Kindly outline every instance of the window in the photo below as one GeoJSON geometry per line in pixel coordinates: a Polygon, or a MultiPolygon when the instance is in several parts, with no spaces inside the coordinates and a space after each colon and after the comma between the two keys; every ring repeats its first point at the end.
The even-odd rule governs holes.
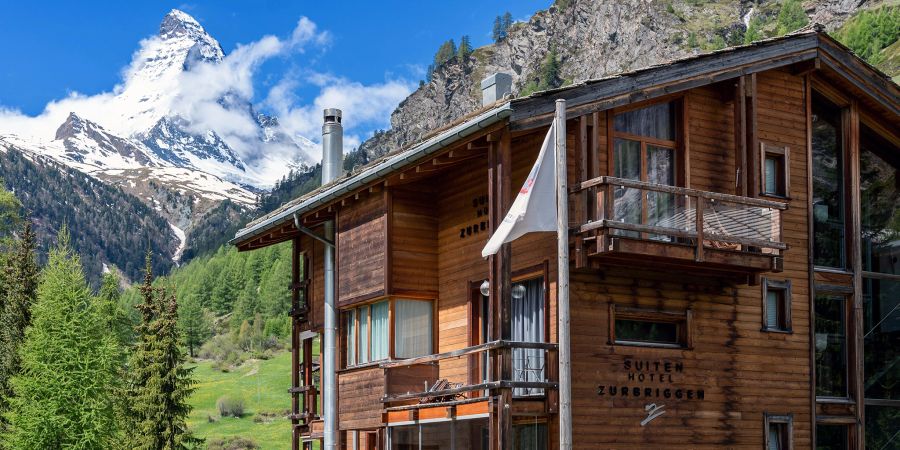
{"type": "Polygon", "coordinates": [[[549,448],[547,423],[543,422],[514,424],[512,433],[513,435],[513,448],[517,450],[544,450],[549,448]]]}
{"type": "Polygon", "coordinates": [[[900,252],[896,244],[900,238],[900,181],[897,170],[900,165],[900,149],[881,137],[864,124],[860,126],[860,174],[862,271],[868,272],[900,276],[900,252]]]}
{"type": "Polygon", "coordinates": [[[765,448],[768,450],[788,450],[792,449],[792,415],[775,415],[766,413],[765,416],[764,428],[765,432],[765,448]]]}
{"type": "Polygon", "coordinates": [[[393,348],[393,356],[402,359],[432,354],[433,300],[390,299],[345,310],[343,314],[346,366],[350,367],[391,358],[390,348],[393,348]],[[393,304],[393,342],[389,342],[391,332],[390,311],[393,304]]]}
{"type": "Polygon", "coordinates": [[[433,302],[417,300],[398,300],[394,302],[395,316],[394,320],[395,334],[394,354],[398,358],[409,358],[431,354],[432,342],[433,302]]]}
{"type": "Polygon", "coordinates": [[[790,280],[784,281],[777,281],[764,278],[761,283],[762,291],[763,331],[776,331],[791,332],[791,284],[790,280]]]}
{"type": "Polygon", "coordinates": [[[345,342],[346,367],[354,366],[388,358],[388,322],[389,301],[383,301],[350,309],[344,312],[345,342]]]}
{"type": "Polygon", "coordinates": [[[761,194],[770,196],[783,197],[787,197],[790,191],[789,186],[789,151],[788,147],[779,147],[771,145],[765,143],[761,143],[761,168],[762,166],[761,194]]]}
{"type": "Polygon", "coordinates": [[[690,310],[683,312],[653,311],[617,306],[611,303],[610,308],[611,337],[610,342],[616,344],[679,348],[690,348],[690,310]]]}
{"type": "Polygon", "coordinates": [[[816,450],[845,450],[849,449],[848,440],[848,425],[817,424],[815,429],[816,439],[816,450]]]}
{"type": "MultiPolygon", "coordinates": [[[[545,342],[545,307],[546,299],[545,295],[544,276],[513,283],[511,295],[511,337],[512,341],[529,342],[545,342]]],[[[513,376],[515,381],[545,381],[545,359],[543,350],[516,348],[512,350],[513,376]]],[[[543,395],[543,389],[525,388],[516,388],[513,392],[513,396],[543,395]]]]}
{"type": "Polygon", "coordinates": [[[816,391],[816,395],[820,397],[835,397],[844,398],[848,397],[847,382],[847,308],[848,300],[846,296],[831,294],[817,294],[815,298],[815,316],[814,320],[816,391]]]}
{"type": "MultiPolygon", "coordinates": [[[[676,185],[677,166],[676,162],[676,114],[678,107],[677,102],[666,102],[615,114],[613,119],[614,131],[612,162],[612,172],[615,177],[666,185],[676,185]]],[[[628,223],[655,225],[662,223],[671,218],[674,212],[676,198],[674,194],[657,192],[648,192],[645,199],[640,189],[617,187],[614,193],[615,200],[614,219],[628,223]]]]}
{"type": "Polygon", "coordinates": [[[836,268],[845,268],[845,210],[842,114],[842,109],[815,93],[812,97],[812,157],[813,201],[814,261],[815,265],[836,268]]]}
{"type": "Polygon", "coordinates": [[[864,123],[860,127],[860,198],[862,281],[863,380],[865,409],[865,433],[866,448],[895,448],[900,440],[900,431],[896,424],[900,423],[900,245],[900,178],[897,171],[900,166],[900,149],[864,123]]]}

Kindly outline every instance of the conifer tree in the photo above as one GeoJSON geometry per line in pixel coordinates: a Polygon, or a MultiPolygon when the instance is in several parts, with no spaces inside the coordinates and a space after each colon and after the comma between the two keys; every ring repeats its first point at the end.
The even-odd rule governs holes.
{"type": "Polygon", "coordinates": [[[179,327],[184,339],[184,343],[188,349],[188,354],[191,358],[195,356],[195,350],[202,345],[211,334],[211,327],[208,319],[196,296],[190,295],[180,305],[178,317],[179,327]]]}
{"type": "Polygon", "coordinates": [[[562,82],[560,75],[561,64],[555,47],[551,47],[540,69],[539,76],[540,79],[539,90],[546,90],[556,88],[560,86],[562,82]]]}
{"type": "Polygon", "coordinates": [[[128,385],[129,394],[132,404],[125,412],[129,424],[126,434],[130,439],[129,448],[148,450],[170,450],[190,448],[200,442],[187,429],[186,418],[191,409],[186,400],[194,390],[191,375],[193,369],[184,367],[185,355],[180,347],[177,323],[177,303],[174,295],[167,296],[164,290],[153,288],[152,264],[151,255],[147,253],[144,283],[140,289],[143,302],[137,306],[142,319],[137,329],[137,341],[129,365],[130,379],[128,385]]]}
{"type": "Polygon", "coordinates": [[[783,35],[796,30],[808,24],[809,19],[804,10],[800,0],[785,0],[782,5],[776,20],[776,30],[778,35],[783,35]]]}
{"type": "MultiPolygon", "coordinates": [[[[25,221],[24,228],[18,239],[2,275],[7,284],[5,301],[0,302],[0,414],[6,412],[12,392],[9,384],[10,378],[18,372],[20,365],[18,350],[24,340],[26,327],[31,323],[31,309],[36,299],[39,270],[34,256],[35,242],[35,235],[32,230],[30,221],[25,221]]],[[[6,422],[0,416],[0,430],[6,422]]]]}
{"type": "Polygon", "coordinates": [[[105,324],[85,279],[79,258],[71,249],[67,230],[64,225],[60,232],[58,248],[51,251],[48,264],[42,274],[32,312],[32,325],[26,329],[24,341],[20,348],[21,370],[11,381],[13,392],[7,417],[10,426],[3,437],[8,449],[78,448],[85,449],[109,448],[115,445],[116,425],[114,406],[114,396],[120,350],[114,338],[106,332],[105,324]]]}
{"type": "Polygon", "coordinates": [[[500,16],[496,16],[494,20],[492,31],[492,38],[495,43],[499,43],[504,37],[502,26],[502,20],[500,16]]]}
{"type": "Polygon", "coordinates": [[[442,44],[439,48],[434,57],[434,61],[433,63],[436,68],[440,68],[449,61],[456,56],[457,50],[455,43],[452,38],[442,44]]]}
{"type": "Polygon", "coordinates": [[[108,328],[117,339],[121,346],[125,347],[130,345],[133,340],[133,330],[134,324],[129,313],[126,310],[122,303],[122,294],[119,286],[120,282],[119,277],[114,273],[110,272],[103,275],[98,295],[98,300],[104,317],[107,321],[108,328]]]}
{"type": "Polygon", "coordinates": [[[461,38],[457,53],[458,59],[461,63],[464,63],[472,53],[473,51],[471,44],[470,36],[464,34],[461,38]]]}
{"type": "Polygon", "coordinates": [[[509,30],[513,22],[511,13],[508,11],[504,13],[504,14],[501,20],[502,35],[502,39],[506,39],[509,34],[509,30]]]}

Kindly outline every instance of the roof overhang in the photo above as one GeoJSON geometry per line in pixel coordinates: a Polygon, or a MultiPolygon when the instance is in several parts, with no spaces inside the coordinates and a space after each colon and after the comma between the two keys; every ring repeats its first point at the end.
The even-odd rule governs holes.
{"type": "Polygon", "coordinates": [[[744,46],[712,52],[601,79],[586,81],[577,85],[545,92],[512,101],[513,112],[510,118],[511,130],[524,130],[546,126],[551,123],[557,99],[566,99],[567,114],[573,117],[679,92],[751,74],[789,66],[806,61],[820,60],[822,64],[839,73],[895,114],[900,116],[900,92],[897,85],[876,69],[855,56],[845,47],[824,33],[810,30],[792,35],[766,40],[744,46]]]}
{"type": "Polygon", "coordinates": [[[235,236],[229,243],[237,245],[293,219],[294,214],[303,214],[314,210],[379,180],[397,171],[411,167],[432,155],[482,130],[507,119],[512,111],[509,102],[505,102],[430,138],[413,147],[386,158],[351,176],[342,178],[282,207],[264,218],[238,231],[235,236]]]}

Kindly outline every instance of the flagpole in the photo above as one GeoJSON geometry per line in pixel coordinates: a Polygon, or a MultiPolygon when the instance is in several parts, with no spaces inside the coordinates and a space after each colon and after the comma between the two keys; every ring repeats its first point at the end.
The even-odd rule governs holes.
{"type": "Polygon", "coordinates": [[[557,282],[558,292],[558,341],[560,415],[560,450],[570,450],[572,446],[572,432],[570,347],[569,312],[569,250],[568,227],[568,203],[566,162],[566,101],[559,98],[556,102],[555,124],[555,144],[557,191],[557,222],[558,244],[558,278],[557,282]]]}

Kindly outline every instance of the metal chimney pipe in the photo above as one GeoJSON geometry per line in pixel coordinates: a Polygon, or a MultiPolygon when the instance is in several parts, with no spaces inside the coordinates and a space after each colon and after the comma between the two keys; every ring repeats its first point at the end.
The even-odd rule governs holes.
{"type": "Polygon", "coordinates": [[[323,148],[322,171],[322,184],[324,185],[343,175],[343,145],[342,140],[343,136],[342,119],[342,110],[334,108],[329,108],[324,110],[324,122],[322,128],[322,144],[323,148]]]}
{"type": "MultiPolygon", "coordinates": [[[[324,425],[323,442],[325,450],[337,450],[339,446],[337,428],[338,423],[336,371],[337,312],[335,289],[335,249],[333,245],[326,245],[324,251],[324,339],[322,381],[324,425]]],[[[324,121],[322,129],[322,147],[323,151],[322,168],[322,185],[328,184],[342,175],[342,162],[343,151],[342,144],[343,130],[341,122],[341,110],[330,108],[324,110],[324,121]]],[[[324,239],[335,243],[335,224],[332,219],[324,223],[324,239]]]]}

